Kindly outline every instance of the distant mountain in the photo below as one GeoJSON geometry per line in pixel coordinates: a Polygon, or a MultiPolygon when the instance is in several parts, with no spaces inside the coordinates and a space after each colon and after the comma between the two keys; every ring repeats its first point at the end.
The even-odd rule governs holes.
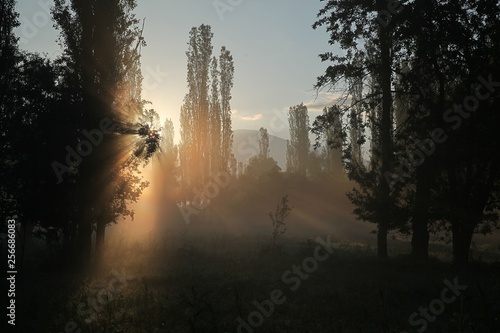
{"type": "MultiPolygon", "coordinates": [[[[245,130],[234,130],[233,153],[238,162],[243,162],[244,164],[248,164],[248,160],[253,156],[259,154],[259,138],[260,134],[258,130],[245,130]]],[[[287,140],[270,134],[269,135],[270,156],[276,160],[283,172],[286,168],[286,160],[287,140]]]]}

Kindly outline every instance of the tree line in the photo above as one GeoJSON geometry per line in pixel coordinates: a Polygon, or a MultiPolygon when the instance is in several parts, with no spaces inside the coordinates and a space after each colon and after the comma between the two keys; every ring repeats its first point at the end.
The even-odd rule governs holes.
{"type": "Polygon", "coordinates": [[[412,235],[412,255],[417,258],[428,258],[430,233],[450,234],[454,259],[458,265],[467,264],[473,233],[488,234],[499,227],[499,179],[498,98],[500,94],[499,51],[499,4],[493,0],[471,0],[458,4],[424,0],[406,1],[327,1],[313,25],[313,29],[326,28],[330,36],[328,42],[340,46],[344,54],[324,53],[319,57],[330,66],[317,78],[316,89],[343,88],[343,102],[327,106],[310,126],[307,105],[301,104],[290,107],[288,114],[290,134],[286,149],[286,174],[282,172],[270,153],[270,138],[266,128],[259,130],[259,152],[245,165],[234,158],[231,116],[231,93],[235,68],[231,52],[224,45],[217,56],[213,55],[211,27],[203,24],[189,31],[187,56],[187,91],[180,112],[180,143],[174,144],[174,126],[169,118],[161,125],[159,116],[142,97],[141,50],[146,44],[143,34],[144,23],[135,16],[136,1],[127,0],[55,1],[52,13],[63,54],[54,59],[20,50],[14,30],[19,24],[14,0],[1,0],[0,37],[0,148],[3,162],[0,166],[4,181],[0,185],[1,212],[3,216],[16,215],[62,234],[64,254],[84,262],[90,258],[92,235],[95,231],[97,253],[103,247],[106,227],[134,214],[130,207],[148,185],[140,169],[157,156],[165,176],[166,188],[175,193],[172,204],[190,205],[193,191],[208,183],[213,175],[223,171],[237,178],[263,182],[286,175],[289,181],[306,180],[330,175],[337,185],[345,173],[356,186],[346,194],[354,205],[356,217],[377,225],[378,256],[387,258],[387,235],[392,232],[412,235]],[[323,144],[323,150],[311,151],[310,132],[317,135],[316,148],[323,144]]]}
{"type": "Polygon", "coordinates": [[[387,234],[394,231],[412,235],[412,256],[419,258],[428,258],[430,233],[451,234],[454,262],[460,266],[468,262],[473,233],[489,234],[499,226],[499,167],[500,157],[498,112],[500,91],[499,1],[478,1],[448,2],[417,0],[412,1],[327,1],[312,28],[325,28],[330,35],[328,43],[338,45],[343,51],[342,55],[326,52],[320,55],[322,61],[330,63],[324,74],[317,78],[316,89],[325,87],[345,89],[344,96],[348,102],[327,108],[314,122],[313,131],[321,138],[334,128],[336,140],[329,141],[329,145],[342,151],[348,176],[357,184],[347,195],[355,205],[357,218],[377,224],[378,256],[387,258],[387,234]]]}
{"type": "Polygon", "coordinates": [[[0,188],[2,216],[18,215],[23,223],[38,223],[52,233],[49,239],[64,238],[62,250],[69,262],[86,263],[90,259],[92,232],[96,233],[96,250],[103,247],[106,226],[128,216],[134,217],[128,203],[137,201],[147,184],[139,170],[159,150],[160,138],[157,112],[147,108],[147,103],[141,96],[140,51],[145,44],[140,20],[134,15],[135,1],[76,1],[69,3],[63,0],[56,0],[52,9],[53,22],[59,33],[58,41],[63,53],[54,59],[19,50],[18,40],[13,31],[19,24],[14,0],[1,0],[1,45],[0,98],[2,174],[3,181],[0,188]]]}

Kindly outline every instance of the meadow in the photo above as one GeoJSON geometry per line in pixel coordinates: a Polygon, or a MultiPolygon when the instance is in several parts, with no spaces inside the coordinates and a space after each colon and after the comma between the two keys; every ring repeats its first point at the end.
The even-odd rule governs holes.
{"type": "Polygon", "coordinates": [[[57,255],[48,256],[24,272],[29,285],[21,282],[19,302],[24,308],[18,322],[25,332],[37,331],[43,325],[52,333],[67,332],[131,332],[365,332],[498,332],[500,327],[500,305],[497,300],[500,293],[500,246],[492,244],[473,251],[471,266],[465,271],[455,271],[451,263],[449,245],[432,243],[430,249],[431,259],[426,262],[416,262],[404,254],[409,245],[407,241],[393,240],[390,245],[391,258],[385,260],[377,259],[374,245],[340,242],[328,234],[312,239],[284,237],[273,253],[269,245],[270,237],[263,235],[239,237],[222,234],[192,235],[188,229],[184,233],[152,235],[147,242],[133,242],[118,238],[91,272],[81,276],[57,268],[57,255]],[[29,279],[33,273],[38,279],[29,279]]]}

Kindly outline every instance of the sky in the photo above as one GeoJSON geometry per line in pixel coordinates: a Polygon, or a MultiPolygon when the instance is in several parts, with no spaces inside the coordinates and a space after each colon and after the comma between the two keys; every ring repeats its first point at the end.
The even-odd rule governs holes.
{"type": "MultiPolygon", "coordinates": [[[[318,54],[335,49],[328,42],[328,35],[322,27],[315,31],[311,27],[324,3],[316,0],[139,0],[135,12],[138,18],[145,19],[144,36],[148,45],[142,49],[143,98],[152,102],[152,106],[160,115],[163,121],[166,117],[173,120],[176,131],[176,141],[179,140],[179,112],[187,90],[186,75],[188,34],[191,28],[203,24],[211,25],[213,34],[213,54],[218,56],[221,46],[226,46],[232,53],[235,67],[234,84],[231,101],[233,129],[258,129],[265,126],[271,134],[284,138],[289,138],[287,114],[289,107],[302,103],[308,106],[311,123],[324,106],[333,104],[334,95],[323,92],[318,95],[313,87],[317,76],[323,74],[328,64],[320,61],[318,54]]],[[[53,0],[18,0],[17,8],[21,25],[16,31],[20,39],[20,47],[25,50],[44,54],[53,59],[62,52],[56,40],[59,32],[54,29],[50,14],[50,8],[53,4],[53,0]]]]}

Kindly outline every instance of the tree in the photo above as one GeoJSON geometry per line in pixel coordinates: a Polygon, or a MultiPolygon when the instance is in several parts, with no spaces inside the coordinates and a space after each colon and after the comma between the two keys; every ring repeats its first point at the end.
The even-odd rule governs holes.
{"type": "Polygon", "coordinates": [[[486,234],[498,228],[499,208],[498,194],[500,189],[500,141],[494,133],[499,131],[497,110],[500,104],[499,77],[499,45],[498,40],[500,29],[498,18],[500,11],[500,3],[493,1],[473,1],[465,5],[438,4],[436,8],[455,24],[451,30],[445,29],[444,24],[437,27],[443,32],[427,42],[435,44],[421,51],[428,58],[434,53],[442,54],[448,63],[444,64],[434,62],[433,68],[437,81],[442,83],[439,96],[445,96],[440,104],[444,106],[439,114],[445,131],[446,139],[442,144],[442,149],[436,148],[439,158],[437,181],[431,188],[436,194],[435,201],[431,201],[431,212],[439,212],[441,225],[451,232],[454,262],[461,267],[468,263],[471,243],[474,233],[486,234]],[[453,45],[457,52],[449,52],[449,45],[453,45]],[[464,22],[474,22],[469,25],[464,22]],[[448,99],[453,102],[447,104],[448,99]]]}
{"type": "Polygon", "coordinates": [[[326,171],[326,161],[327,155],[325,154],[325,150],[319,151],[314,150],[309,153],[308,164],[307,168],[309,177],[313,179],[322,179],[326,175],[330,175],[326,171]]]}
{"type": "MultiPolygon", "coordinates": [[[[480,84],[480,78],[492,74],[491,59],[495,59],[495,49],[491,43],[498,33],[497,22],[491,18],[499,11],[497,3],[474,1],[462,4],[417,1],[405,7],[411,20],[407,21],[407,33],[413,47],[408,49],[408,56],[398,65],[395,89],[396,103],[395,122],[399,128],[394,138],[397,146],[395,156],[396,172],[388,174],[388,180],[393,186],[402,188],[401,192],[411,211],[412,255],[417,258],[428,258],[429,231],[446,231],[452,234],[454,259],[457,264],[462,265],[466,263],[473,233],[481,230],[486,233],[496,228],[495,215],[484,212],[495,199],[495,187],[485,186],[484,179],[491,177],[493,183],[495,168],[490,159],[494,154],[495,141],[488,140],[482,141],[477,133],[485,133],[496,130],[489,126],[484,127],[482,121],[492,124],[494,118],[485,105],[479,102],[472,118],[457,106],[467,109],[465,96],[474,96],[480,84]],[[467,177],[472,177],[478,181],[468,181],[481,188],[477,193],[469,186],[465,186],[467,177]],[[467,212],[460,215],[450,214],[458,207],[466,207],[467,212]],[[464,119],[449,127],[455,115],[464,119]],[[455,194],[462,191],[471,195],[466,199],[455,194]],[[483,196],[489,197],[486,204],[480,204],[483,196]],[[476,209],[475,219],[468,214],[476,209]],[[471,90],[464,87],[475,87],[471,90]]],[[[488,103],[494,103],[496,97],[491,93],[488,103]]]]}
{"type": "Polygon", "coordinates": [[[212,36],[211,27],[207,25],[192,28],[189,35],[189,48],[186,54],[188,59],[187,72],[188,92],[184,99],[184,103],[181,109],[181,142],[179,152],[180,156],[182,185],[184,191],[202,186],[207,182],[211,172],[225,171],[235,169],[232,151],[233,133],[231,127],[231,119],[230,104],[234,70],[233,59],[230,53],[226,48],[222,46],[219,58],[212,57],[212,36]]]}
{"type": "Polygon", "coordinates": [[[188,92],[185,97],[183,106],[181,108],[181,148],[180,152],[181,156],[182,174],[184,185],[190,188],[199,187],[203,186],[208,176],[209,168],[209,155],[211,150],[209,146],[209,119],[209,96],[208,92],[210,80],[210,64],[212,52],[212,46],[211,42],[213,34],[209,25],[202,25],[197,28],[193,27],[189,34],[189,48],[186,54],[188,59],[187,72],[188,92]]]}
{"type": "Polygon", "coordinates": [[[259,133],[259,153],[256,155],[251,157],[245,170],[245,173],[249,175],[255,179],[264,179],[270,176],[276,176],[279,172],[281,170],[276,160],[273,159],[269,154],[269,137],[267,129],[263,128],[260,128],[259,133]]]}
{"type": "Polygon", "coordinates": [[[259,138],[259,155],[260,157],[265,159],[269,157],[270,150],[269,149],[269,137],[268,132],[266,128],[261,127],[259,130],[260,137],[259,138]]]}
{"type": "MultiPolygon", "coordinates": [[[[14,170],[15,160],[16,162],[14,147],[4,138],[12,138],[14,128],[19,128],[20,124],[16,124],[18,115],[17,84],[19,80],[20,71],[19,66],[21,59],[17,44],[18,40],[13,31],[19,24],[18,19],[18,15],[15,11],[15,0],[0,0],[0,6],[2,14],[0,18],[0,127],[0,137],[3,139],[0,142],[0,151],[3,162],[0,167],[1,175],[10,175],[14,170]]],[[[0,186],[0,199],[2,202],[2,216],[6,216],[19,210],[19,201],[14,198],[17,195],[16,186],[13,182],[14,178],[10,177],[6,177],[0,186]]]]}
{"type": "MultiPolygon", "coordinates": [[[[496,95],[490,90],[488,97],[474,105],[474,115],[453,107],[457,104],[470,109],[472,105],[468,96],[474,96],[481,87],[477,79],[482,77],[483,89],[493,88],[498,46],[498,3],[493,1],[472,1],[460,4],[423,1],[408,2],[389,20],[379,19],[386,2],[379,1],[357,4],[344,1],[329,1],[321,12],[314,27],[326,25],[331,37],[329,42],[338,44],[347,51],[345,55],[335,55],[329,52],[322,54],[322,59],[334,62],[318,80],[316,87],[346,84],[356,104],[362,105],[370,136],[370,166],[357,168],[351,164],[354,149],[347,150],[346,158],[349,177],[360,185],[348,194],[357,207],[355,211],[360,218],[378,223],[379,256],[386,256],[386,232],[393,229],[408,232],[407,221],[411,221],[412,241],[412,255],[424,259],[428,254],[429,226],[434,230],[446,230],[452,233],[454,257],[457,263],[467,263],[471,239],[475,231],[487,232],[496,227],[498,218],[495,212],[497,184],[496,140],[486,139],[494,131],[495,119],[489,106],[496,104],[496,95]],[[360,100],[357,87],[360,78],[364,79],[368,88],[360,100]]],[[[352,121],[360,112],[349,112],[354,107],[341,106],[341,117],[349,117],[347,133],[356,136],[358,121],[352,121]]],[[[321,132],[332,125],[327,116],[319,116],[315,128],[321,132]]]]}
{"type": "MultiPolygon", "coordinates": [[[[71,183],[58,185],[50,180],[55,179],[51,164],[55,159],[62,158],[59,150],[61,142],[69,142],[74,126],[70,123],[71,115],[63,112],[68,106],[62,102],[63,89],[56,84],[60,73],[58,65],[38,55],[19,51],[13,29],[19,25],[14,1],[1,1],[2,16],[0,20],[0,150],[3,162],[0,166],[0,172],[3,176],[0,188],[0,211],[4,217],[18,216],[17,220],[22,224],[23,229],[30,223],[52,224],[61,228],[63,221],[72,220],[75,190],[71,183]],[[59,202],[55,208],[53,202],[59,202]]],[[[72,238],[68,234],[67,241],[72,238]]]]}
{"type": "MultiPolygon", "coordinates": [[[[318,20],[314,23],[313,28],[325,26],[330,35],[330,44],[336,44],[346,51],[345,55],[336,55],[331,52],[326,52],[320,55],[322,61],[329,61],[333,62],[322,76],[318,78],[316,85],[317,90],[326,86],[348,85],[347,89],[359,100],[360,80],[370,78],[376,82],[376,91],[370,99],[378,98],[380,107],[378,110],[377,121],[371,129],[373,136],[377,138],[376,149],[378,166],[376,171],[372,168],[370,178],[360,177],[365,173],[364,166],[355,167],[351,165],[350,177],[360,183],[360,188],[354,190],[350,197],[358,206],[358,217],[377,223],[378,257],[387,257],[387,234],[391,227],[390,222],[395,218],[393,208],[394,197],[390,187],[384,176],[393,169],[393,108],[392,81],[393,59],[403,53],[394,33],[395,27],[406,19],[405,12],[401,13],[402,7],[397,8],[398,15],[392,16],[390,21],[382,19],[380,14],[386,11],[387,2],[382,0],[364,2],[340,1],[327,1],[324,8],[318,13],[318,20]]],[[[357,126],[359,119],[356,109],[346,116],[353,119],[349,124],[353,127],[350,132],[353,137],[359,136],[357,126]]],[[[327,118],[321,117],[316,125],[324,124],[326,129],[330,125],[327,118]]],[[[355,152],[347,151],[351,161],[355,161],[360,156],[355,152]]],[[[349,107],[341,111],[349,111],[349,107]]]]}
{"type": "Polygon", "coordinates": [[[18,18],[18,14],[15,10],[15,0],[0,0],[0,6],[2,14],[0,21],[0,56],[2,60],[0,67],[1,82],[0,83],[0,92],[2,95],[2,101],[5,103],[9,98],[8,90],[9,92],[9,84],[14,82],[15,74],[18,69],[17,65],[20,60],[20,55],[17,44],[18,40],[13,31],[17,27],[20,25],[18,18]]]}
{"type": "Polygon", "coordinates": [[[290,140],[287,149],[287,171],[305,176],[307,168],[307,161],[310,149],[309,130],[309,120],[307,107],[302,102],[301,104],[290,108],[289,113],[290,140]]]}
{"type": "Polygon", "coordinates": [[[362,117],[365,113],[363,102],[363,79],[359,77],[354,77],[349,85],[351,90],[350,95],[351,95],[350,122],[350,148],[351,152],[350,154],[353,164],[360,166],[364,163],[362,153],[362,145],[365,141],[364,136],[364,129],[362,117]]]}
{"type": "Polygon", "coordinates": [[[158,170],[155,174],[155,181],[152,185],[157,187],[154,187],[156,202],[159,209],[158,216],[160,216],[165,220],[169,221],[169,223],[179,221],[185,222],[177,204],[179,197],[179,176],[178,153],[178,148],[174,141],[174,127],[173,123],[170,119],[166,119],[162,128],[161,143],[161,152],[159,160],[158,170]]]}
{"type": "MultiPolygon", "coordinates": [[[[137,175],[139,164],[137,158],[148,159],[158,146],[159,136],[151,127],[136,122],[142,112],[144,103],[140,98],[138,85],[142,79],[139,68],[140,47],[145,45],[139,23],[132,12],[136,5],[135,1],[116,0],[96,1],[73,1],[69,4],[63,0],[56,0],[53,10],[54,19],[60,31],[60,44],[65,49],[60,61],[69,73],[67,84],[74,86],[79,127],[88,131],[98,129],[104,118],[113,121],[110,130],[102,132],[102,144],[95,146],[93,150],[78,167],[78,192],[77,236],[79,241],[78,249],[84,262],[90,252],[92,228],[97,228],[96,245],[99,250],[104,241],[104,233],[106,225],[114,221],[118,215],[133,215],[133,211],[127,210],[124,201],[135,200],[146,185],[137,175]],[[124,141],[129,141],[130,135],[144,143],[136,145],[133,153],[126,148],[120,152],[120,147],[127,147],[124,141]],[[120,171],[120,163],[123,159],[127,161],[124,166],[128,169],[120,171]],[[121,97],[128,90],[125,107],[121,97]],[[110,200],[108,205],[103,205],[102,200],[110,200]]],[[[82,133],[75,133],[75,138],[81,137],[82,133]]]]}
{"type": "Polygon", "coordinates": [[[172,204],[176,202],[175,194],[178,184],[178,172],[177,168],[178,150],[177,145],[174,144],[174,127],[173,123],[170,119],[166,119],[162,129],[161,142],[161,148],[162,154],[160,162],[162,173],[162,181],[165,192],[162,197],[168,197],[172,204]]]}
{"type": "Polygon", "coordinates": [[[235,169],[236,160],[232,152],[233,146],[233,135],[231,117],[231,111],[230,102],[232,98],[231,95],[231,90],[233,86],[234,68],[233,58],[230,52],[223,46],[219,57],[220,69],[221,117],[222,123],[221,146],[221,170],[230,170],[235,169]]]}
{"type": "Polygon", "coordinates": [[[288,195],[281,198],[276,207],[274,212],[270,212],[269,216],[271,220],[273,229],[272,235],[271,250],[274,254],[277,239],[285,233],[287,229],[286,228],[285,218],[289,215],[293,208],[293,207],[289,206],[288,201],[288,195]]]}
{"type": "MultiPolygon", "coordinates": [[[[343,162],[344,133],[342,124],[341,113],[337,106],[323,109],[322,119],[328,122],[329,126],[324,129],[326,147],[324,147],[325,163],[325,168],[327,173],[338,179],[345,174],[343,162]]],[[[322,144],[318,140],[315,144],[315,148],[317,148],[322,144]]],[[[313,124],[313,130],[318,125],[317,120],[313,124]]]]}
{"type": "Polygon", "coordinates": [[[210,135],[210,146],[212,150],[210,154],[210,163],[209,168],[212,170],[220,170],[223,164],[222,157],[223,150],[222,147],[222,119],[220,97],[220,72],[218,69],[218,62],[216,57],[213,57],[211,64],[211,89],[210,112],[210,127],[209,131],[210,135]]]}
{"type": "Polygon", "coordinates": [[[171,119],[166,119],[162,128],[161,141],[160,143],[163,156],[167,161],[169,166],[168,170],[173,170],[177,159],[177,147],[174,143],[174,127],[173,123],[171,119]]]}

